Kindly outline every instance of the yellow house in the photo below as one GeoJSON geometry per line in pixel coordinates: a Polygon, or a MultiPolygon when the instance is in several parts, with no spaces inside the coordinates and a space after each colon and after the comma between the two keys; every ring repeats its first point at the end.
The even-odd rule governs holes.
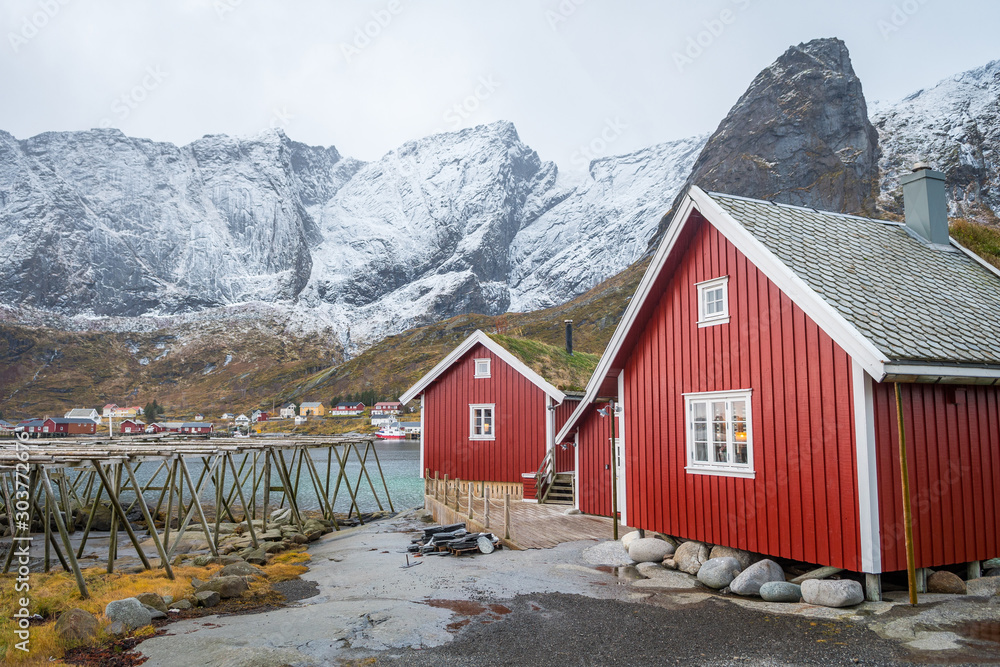
{"type": "Polygon", "coordinates": [[[304,402],[300,404],[299,412],[301,416],[323,416],[326,414],[326,410],[324,406],[321,402],[304,402]]]}

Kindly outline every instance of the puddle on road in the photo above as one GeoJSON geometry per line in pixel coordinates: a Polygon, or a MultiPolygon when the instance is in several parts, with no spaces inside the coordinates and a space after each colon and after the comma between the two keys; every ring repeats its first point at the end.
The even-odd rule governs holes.
{"type": "Polygon", "coordinates": [[[478,620],[482,624],[489,624],[499,619],[503,616],[511,613],[511,609],[501,604],[485,604],[468,600],[429,599],[421,602],[431,607],[447,609],[458,615],[466,617],[449,623],[446,627],[449,632],[456,632],[470,624],[474,617],[483,617],[478,620]]]}
{"type": "Polygon", "coordinates": [[[636,567],[632,565],[626,566],[617,566],[601,565],[594,568],[600,572],[610,574],[627,581],[637,580],[647,578],[638,571],[636,567]]]}
{"type": "Polygon", "coordinates": [[[1000,622],[996,621],[973,621],[957,626],[953,631],[965,638],[996,643],[1000,643],[1000,622]]]}

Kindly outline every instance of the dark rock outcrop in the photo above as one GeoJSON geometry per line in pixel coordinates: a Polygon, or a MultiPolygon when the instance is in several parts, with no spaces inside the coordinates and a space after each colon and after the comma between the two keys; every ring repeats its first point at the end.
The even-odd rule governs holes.
{"type": "Polygon", "coordinates": [[[840,39],[818,39],[790,48],[757,76],[713,134],[699,156],[684,188],[648,245],[651,251],[657,246],[688,185],[694,184],[704,189],[777,202],[855,214],[870,214],[875,211],[879,171],[878,134],[869,119],[861,84],[852,67],[847,47],[840,39]]]}

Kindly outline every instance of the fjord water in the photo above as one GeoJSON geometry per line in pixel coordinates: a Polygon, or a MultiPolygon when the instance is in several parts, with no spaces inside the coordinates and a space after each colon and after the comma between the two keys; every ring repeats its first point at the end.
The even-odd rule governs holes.
{"type": "MultiPolygon", "coordinates": [[[[369,453],[364,467],[369,476],[362,474],[359,456],[363,458],[366,450],[363,446],[350,453],[345,467],[347,479],[362,512],[378,511],[380,507],[372,490],[373,486],[384,510],[389,510],[386,494],[386,486],[396,512],[423,504],[423,481],[419,476],[419,442],[414,440],[401,441],[377,441],[374,446],[385,482],[383,486],[374,454],[369,453]]],[[[321,506],[308,470],[304,467],[299,477],[297,499],[300,510],[320,510],[321,506]]],[[[159,487],[166,477],[165,468],[158,471],[159,461],[145,461],[136,472],[137,481],[144,486],[155,473],[156,482],[150,486],[159,487]]],[[[325,485],[329,449],[307,449],[325,485]]],[[[342,481],[334,507],[335,511],[347,513],[351,506],[351,498],[346,485],[342,481]]],[[[186,463],[193,479],[197,483],[203,471],[201,459],[187,458],[186,463]]],[[[200,496],[207,506],[214,506],[215,492],[211,482],[206,482],[200,496]]],[[[330,481],[331,495],[337,484],[339,464],[335,455],[330,466],[330,481]]],[[[160,492],[151,490],[143,494],[149,504],[156,505],[160,492]]],[[[282,492],[271,491],[272,510],[281,500],[282,492]]],[[[271,487],[281,487],[281,481],[272,469],[271,487]]],[[[225,488],[232,488],[232,473],[227,469],[225,488]]],[[[242,486],[249,499],[251,482],[248,478],[242,486]]],[[[262,483],[256,493],[258,507],[262,501],[262,483]]],[[[239,513],[239,500],[233,496],[233,511],[239,513]]],[[[239,471],[242,456],[234,456],[234,463],[239,471]]],[[[122,493],[126,502],[134,498],[134,494],[122,493]]],[[[286,466],[291,464],[291,453],[285,453],[286,466]]]]}

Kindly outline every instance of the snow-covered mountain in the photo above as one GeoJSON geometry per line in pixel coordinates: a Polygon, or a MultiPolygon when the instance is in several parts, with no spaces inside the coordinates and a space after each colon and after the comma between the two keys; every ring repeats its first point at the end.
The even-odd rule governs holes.
{"type": "Polygon", "coordinates": [[[343,157],[333,148],[306,147],[275,130],[247,139],[210,135],[184,147],[128,137],[115,130],[47,133],[22,141],[0,132],[0,243],[6,258],[0,266],[0,304],[68,316],[127,318],[185,314],[219,308],[221,317],[235,304],[260,301],[337,331],[349,351],[414,325],[470,311],[494,314],[563,302],[626,267],[640,255],[663,210],[682,183],[705,138],[694,138],[658,145],[633,154],[594,160],[588,177],[571,186],[519,138],[512,123],[502,122],[412,141],[369,164],[343,157]]]}
{"type": "Polygon", "coordinates": [[[873,146],[864,99],[841,41],[821,40],[791,49],[758,76],[707,145],[707,135],[660,144],[630,154],[594,159],[586,176],[572,180],[522,142],[511,122],[500,122],[412,141],[369,164],[341,156],[335,148],[310,147],[273,130],[249,139],[210,135],[184,146],[127,137],[117,130],[47,133],[21,141],[0,131],[0,319],[77,326],[143,330],[181,320],[241,317],[240,312],[271,313],[294,333],[322,331],[349,353],[409,327],[469,312],[489,314],[537,309],[567,301],[628,266],[642,255],[674,198],[689,179],[750,196],[777,196],[787,191],[808,205],[866,209],[878,179],[878,207],[899,212],[898,178],[914,161],[925,160],[946,173],[956,213],[989,220],[1000,208],[1000,60],[953,77],[895,103],[874,103],[869,109],[879,142],[873,146]],[[835,110],[823,96],[852,101],[835,110]],[[816,161],[814,143],[830,154],[816,161]],[[844,181],[844,164],[858,173],[844,181]]]}
{"type": "Polygon", "coordinates": [[[954,76],[893,103],[876,102],[872,104],[871,119],[878,131],[882,154],[881,161],[880,206],[888,210],[902,211],[899,176],[908,172],[915,161],[926,161],[945,173],[952,207],[951,214],[969,216],[987,221],[1000,213],[1000,59],[983,66],[954,76]]]}

